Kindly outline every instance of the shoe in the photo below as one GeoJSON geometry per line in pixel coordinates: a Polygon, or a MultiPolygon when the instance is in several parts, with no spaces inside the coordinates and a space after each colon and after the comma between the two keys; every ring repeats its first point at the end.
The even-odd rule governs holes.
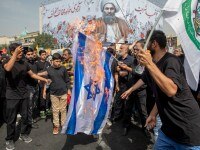
{"type": "Polygon", "coordinates": [[[53,130],[53,134],[56,135],[59,133],[59,128],[58,127],[54,127],[53,130]]]}
{"type": "Polygon", "coordinates": [[[123,134],[121,135],[126,136],[128,133],[128,128],[126,126],[123,130],[123,134]]]}
{"type": "Polygon", "coordinates": [[[45,119],[46,117],[45,111],[40,111],[40,115],[41,119],[45,119]]]}
{"type": "Polygon", "coordinates": [[[32,137],[31,139],[28,135],[20,135],[19,139],[25,142],[26,143],[30,143],[32,141],[32,137]]]}
{"type": "Polygon", "coordinates": [[[13,140],[8,140],[10,141],[6,141],[6,150],[14,150],[15,148],[15,146],[13,140]]]}
{"type": "Polygon", "coordinates": [[[46,115],[48,116],[52,115],[52,111],[50,109],[46,109],[46,115]]]}
{"type": "Polygon", "coordinates": [[[40,128],[39,127],[39,125],[35,123],[32,123],[31,128],[36,129],[40,128]]]}

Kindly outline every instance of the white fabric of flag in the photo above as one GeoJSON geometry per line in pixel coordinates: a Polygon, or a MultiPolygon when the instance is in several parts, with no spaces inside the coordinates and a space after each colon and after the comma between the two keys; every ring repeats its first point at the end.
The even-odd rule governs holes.
{"type": "Polygon", "coordinates": [[[198,86],[200,69],[200,0],[159,0],[152,1],[154,0],[148,0],[151,2],[160,7],[164,11],[163,16],[165,20],[169,23],[174,30],[176,32],[177,36],[180,40],[181,45],[185,54],[185,60],[184,65],[186,76],[187,81],[189,85],[193,90],[197,90],[198,86]]]}
{"type": "Polygon", "coordinates": [[[191,0],[177,1],[168,0],[168,5],[163,8],[164,11],[165,9],[164,16],[165,20],[169,23],[176,33],[179,39],[180,39],[181,45],[183,49],[185,54],[185,59],[186,57],[184,64],[186,76],[187,81],[189,85],[193,90],[197,90],[199,80],[200,64],[200,1],[198,0],[191,0]],[[172,13],[170,7],[173,8],[176,6],[177,13],[172,13]]]}
{"type": "Polygon", "coordinates": [[[70,134],[74,135],[80,132],[87,134],[98,134],[102,133],[102,131],[106,123],[112,97],[114,82],[111,72],[111,65],[113,60],[113,56],[105,50],[100,50],[96,57],[93,53],[95,50],[95,42],[83,34],[79,33],[74,44],[72,52],[74,56],[75,67],[74,72],[74,83],[72,95],[66,122],[62,129],[62,133],[70,134]],[[99,73],[92,73],[96,68],[99,73]],[[97,57],[99,59],[98,63],[95,62],[97,57]]]}

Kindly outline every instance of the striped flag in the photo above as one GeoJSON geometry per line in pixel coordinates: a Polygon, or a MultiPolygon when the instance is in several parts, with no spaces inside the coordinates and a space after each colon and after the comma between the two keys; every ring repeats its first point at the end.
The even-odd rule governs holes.
{"type": "Polygon", "coordinates": [[[109,111],[112,96],[114,81],[111,72],[111,65],[113,58],[111,54],[101,48],[95,46],[97,43],[87,37],[83,34],[79,33],[73,48],[72,52],[74,55],[75,68],[74,69],[74,83],[72,95],[66,122],[62,129],[62,133],[70,134],[74,135],[80,132],[87,134],[100,134],[105,126],[107,118],[109,111]]]}
{"type": "Polygon", "coordinates": [[[186,57],[184,64],[186,76],[187,81],[189,85],[193,90],[197,90],[199,80],[200,64],[200,0],[179,0],[176,2],[173,0],[168,0],[166,7],[162,8],[165,10],[164,15],[165,20],[169,23],[176,33],[178,37],[179,38],[185,54],[185,59],[186,57]],[[174,8],[174,6],[177,6],[180,5],[180,7],[177,7],[178,9],[177,13],[173,13],[170,8],[174,8]]]}

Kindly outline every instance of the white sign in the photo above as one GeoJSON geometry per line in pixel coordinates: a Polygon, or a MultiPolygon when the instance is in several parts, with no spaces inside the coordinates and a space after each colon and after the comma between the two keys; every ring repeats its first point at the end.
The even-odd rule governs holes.
{"type": "MultiPolygon", "coordinates": [[[[101,19],[102,17],[104,22],[103,12],[102,12],[105,7],[108,3],[112,4],[116,11],[114,14],[115,17],[121,19],[116,19],[117,23],[109,25],[105,23],[105,27],[110,30],[108,35],[106,32],[104,40],[110,42],[116,42],[120,40],[112,36],[122,37],[126,40],[131,42],[138,39],[145,38],[146,33],[153,25],[158,14],[159,16],[160,8],[149,2],[145,0],[73,0],[69,1],[67,0],[63,0],[58,2],[47,5],[42,6],[41,10],[41,14],[43,19],[43,32],[51,34],[56,38],[56,42],[65,46],[69,43],[72,43],[74,36],[74,32],[78,31],[82,31],[88,29],[93,30],[93,26],[95,21],[101,19]],[[121,26],[119,22],[125,26],[129,26],[129,32],[128,36],[126,35],[127,31],[121,31],[125,29],[125,27],[121,26]]],[[[158,23],[158,28],[162,28],[162,23],[158,23]]],[[[94,31],[96,28],[97,24],[95,24],[94,31]]],[[[103,32],[101,29],[97,32],[103,32]]],[[[105,15],[105,9],[104,12],[105,15]]]]}

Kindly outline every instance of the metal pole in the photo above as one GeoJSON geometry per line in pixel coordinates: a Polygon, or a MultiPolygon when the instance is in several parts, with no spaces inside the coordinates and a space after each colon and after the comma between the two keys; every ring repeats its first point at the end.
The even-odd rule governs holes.
{"type": "Polygon", "coordinates": [[[150,34],[149,34],[145,44],[144,49],[145,51],[147,48],[147,46],[149,42],[154,30],[155,30],[155,28],[163,14],[164,11],[162,9],[159,15],[154,24],[153,28],[151,30],[150,34]]]}
{"type": "MultiPolygon", "coordinates": [[[[147,46],[149,42],[154,30],[155,30],[155,28],[163,14],[164,11],[162,9],[159,15],[154,24],[153,28],[151,30],[150,34],[149,34],[144,47],[143,49],[146,50],[147,48],[147,46]]],[[[144,66],[141,66],[140,63],[137,67],[136,65],[135,71],[136,73],[141,74],[142,74],[144,70],[144,66]]]]}

